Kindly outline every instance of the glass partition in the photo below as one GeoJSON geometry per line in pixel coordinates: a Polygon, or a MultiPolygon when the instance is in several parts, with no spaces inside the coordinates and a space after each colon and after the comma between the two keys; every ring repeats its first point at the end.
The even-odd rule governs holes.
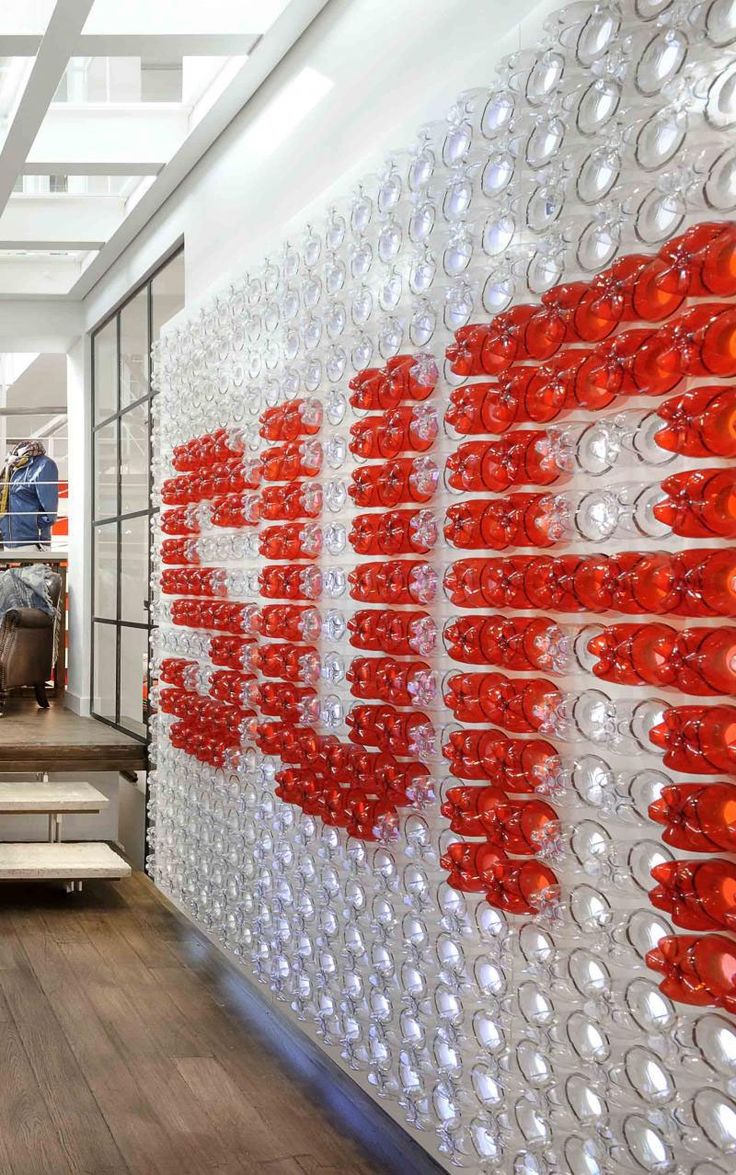
{"type": "Polygon", "coordinates": [[[148,509],[149,499],[149,409],[148,400],[126,411],[120,416],[120,463],[121,515],[131,514],[148,509]]]}
{"type": "Polygon", "coordinates": [[[138,401],[149,393],[149,291],[147,285],[125,305],[120,314],[120,393],[121,409],[138,401]]]}
{"type": "Polygon", "coordinates": [[[147,733],[150,542],[150,400],[151,394],[150,351],[164,325],[184,307],[184,251],[177,252],[127,298],[124,304],[92,334],[93,408],[93,647],[91,694],[93,715],[143,740],[147,733]]]}
{"type": "Polygon", "coordinates": [[[117,319],[113,319],[96,334],[94,340],[93,373],[95,392],[95,424],[113,414],[117,407],[118,332],[117,319]]]}
{"type": "Polygon", "coordinates": [[[117,684],[116,680],[117,650],[117,627],[114,622],[105,623],[96,621],[93,626],[93,678],[92,709],[96,716],[112,722],[116,720],[116,704],[117,684]]]}

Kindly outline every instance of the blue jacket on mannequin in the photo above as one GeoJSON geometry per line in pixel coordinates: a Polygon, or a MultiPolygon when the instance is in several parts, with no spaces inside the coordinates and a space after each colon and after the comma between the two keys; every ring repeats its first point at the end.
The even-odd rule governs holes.
{"type": "MultiPolygon", "coordinates": [[[[13,468],[14,458],[10,458],[6,511],[0,517],[0,537],[5,548],[50,543],[51,529],[57,517],[58,501],[58,468],[55,462],[43,452],[32,455],[28,461],[13,468]]],[[[16,453],[19,458],[21,446],[17,446],[16,453]]]]}

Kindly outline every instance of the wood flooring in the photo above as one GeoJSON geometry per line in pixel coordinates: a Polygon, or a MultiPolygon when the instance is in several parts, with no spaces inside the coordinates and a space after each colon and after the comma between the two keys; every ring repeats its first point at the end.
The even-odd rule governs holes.
{"type": "MultiPolygon", "coordinates": [[[[278,1048],[252,1013],[253,997],[239,974],[217,960],[217,952],[169,910],[146,879],[138,875],[119,882],[88,882],[82,895],[66,895],[58,887],[7,885],[0,886],[0,1172],[4,1175],[333,1175],[367,1175],[400,1169],[383,1163],[341,1097],[319,1087],[288,1047],[278,1048]]],[[[422,1168],[403,1163],[402,1174],[422,1168]]]]}
{"type": "Polygon", "coordinates": [[[24,771],[57,771],[80,772],[109,770],[130,771],[145,770],[148,751],[144,744],[95,719],[79,716],[53,701],[48,710],[39,709],[35,702],[12,694],[8,699],[4,717],[0,718],[0,758],[3,772],[24,771]]]}

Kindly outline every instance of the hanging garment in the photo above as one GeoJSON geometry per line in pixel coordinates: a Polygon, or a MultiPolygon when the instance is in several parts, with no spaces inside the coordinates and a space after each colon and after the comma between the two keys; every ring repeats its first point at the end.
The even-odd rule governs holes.
{"type": "Polygon", "coordinates": [[[0,572],[0,623],[7,612],[14,608],[37,608],[50,615],[55,615],[56,608],[50,597],[48,579],[51,570],[46,564],[31,564],[23,567],[12,567],[0,572]]]}
{"type": "Polygon", "coordinates": [[[55,462],[46,455],[42,445],[35,441],[29,450],[11,455],[4,468],[0,482],[0,537],[5,547],[16,547],[50,542],[51,528],[56,518],[58,506],[58,468],[55,462]]]}

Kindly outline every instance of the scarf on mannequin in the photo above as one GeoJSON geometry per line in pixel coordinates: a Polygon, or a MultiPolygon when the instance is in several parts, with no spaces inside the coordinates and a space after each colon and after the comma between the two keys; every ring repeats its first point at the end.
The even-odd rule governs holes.
{"type": "Polygon", "coordinates": [[[35,458],[46,454],[46,448],[40,440],[27,440],[17,444],[7,459],[0,475],[0,518],[7,514],[10,494],[10,486],[13,475],[20,469],[31,463],[35,458]]]}

